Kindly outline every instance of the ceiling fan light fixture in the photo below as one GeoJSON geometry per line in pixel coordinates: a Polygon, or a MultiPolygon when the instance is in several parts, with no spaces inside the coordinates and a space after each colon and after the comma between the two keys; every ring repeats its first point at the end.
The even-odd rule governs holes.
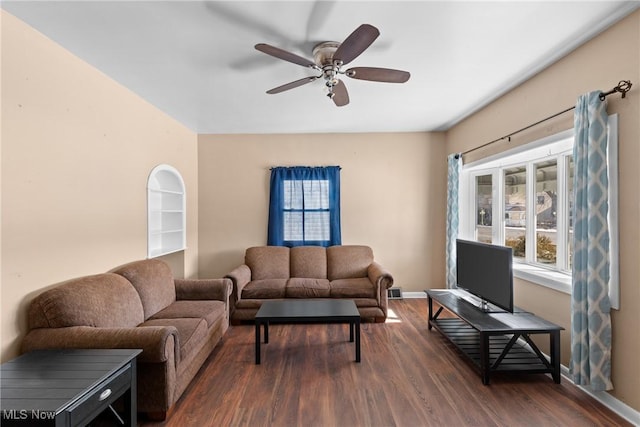
{"type": "Polygon", "coordinates": [[[326,78],[325,81],[325,85],[329,88],[331,88],[337,85],[338,83],[338,79],[336,78],[326,78]]]}
{"type": "Polygon", "coordinates": [[[338,107],[348,105],[349,97],[346,87],[339,77],[341,75],[360,80],[395,83],[404,83],[409,79],[410,73],[400,70],[370,67],[357,67],[342,71],[341,67],[353,60],[366,50],[380,34],[376,28],[368,24],[362,24],[341,43],[333,41],[327,41],[319,43],[312,50],[314,60],[313,62],[285,50],[263,43],[254,46],[257,50],[280,59],[319,71],[319,75],[303,78],[272,89],[266,92],[270,94],[279,93],[303,85],[320,78],[324,80],[327,95],[338,107]]]}

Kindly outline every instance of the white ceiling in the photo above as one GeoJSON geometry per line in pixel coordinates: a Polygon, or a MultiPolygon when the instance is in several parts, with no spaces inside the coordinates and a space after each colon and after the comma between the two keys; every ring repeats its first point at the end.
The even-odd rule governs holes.
{"type": "Polygon", "coordinates": [[[198,133],[291,133],[416,131],[444,130],[543,69],[640,6],[639,1],[500,1],[496,2],[474,1],[168,1],[4,1],[1,7],[11,13],[198,133]],[[370,48],[348,65],[403,69],[411,72],[411,79],[405,84],[380,83],[344,78],[352,102],[338,109],[324,94],[321,80],[273,96],[264,91],[316,73],[311,70],[264,54],[252,48],[257,42],[269,43],[312,60],[311,48],[320,41],[342,41],[363,22],[374,25],[382,33],[370,48]]]}

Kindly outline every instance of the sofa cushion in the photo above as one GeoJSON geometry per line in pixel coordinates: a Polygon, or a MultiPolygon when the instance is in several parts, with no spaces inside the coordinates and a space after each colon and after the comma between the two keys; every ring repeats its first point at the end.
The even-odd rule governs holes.
{"type": "Polygon", "coordinates": [[[189,357],[192,353],[196,353],[207,339],[207,333],[208,329],[206,321],[201,318],[175,318],[173,319],[156,319],[148,320],[141,324],[140,327],[149,326],[172,326],[176,328],[178,333],[178,340],[180,353],[180,359],[184,360],[189,357]]]}
{"type": "Polygon", "coordinates": [[[172,273],[169,267],[165,262],[154,259],[147,259],[149,260],[136,261],[117,268],[111,272],[121,275],[126,278],[132,284],[139,294],[144,309],[145,319],[148,319],[159,311],[168,306],[176,300],[176,294],[174,281],[172,273]]]}
{"type": "Polygon", "coordinates": [[[264,301],[264,299],[241,299],[236,306],[236,308],[249,309],[255,309],[255,311],[260,308],[262,304],[264,301]]]}
{"type": "Polygon", "coordinates": [[[291,248],[290,253],[290,261],[291,265],[290,277],[326,279],[327,277],[327,263],[326,248],[319,246],[300,246],[291,248]]]}
{"type": "Polygon", "coordinates": [[[251,270],[251,280],[278,279],[288,279],[290,276],[290,250],[288,247],[274,246],[263,246],[248,248],[245,253],[245,263],[251,270]]]}
{"type": "Polygon", "coordinates": [[[367,270],[369,266],[373,261],[373,253],[371,248],[367,246],[349,245],[333,246],[327,248],[327,265],[328,279],[332,281],[337,279],[358,278],[367,277],[367,270]]]}
{"type": "Polygon", "coordinates": [[[281,298],[285,297],[285,292],[287,279],[267,279],[263,280],[254,280],[248,283],[242,290],[242,299],[268,299],[281,298]]]}
{"type": "Polygon", "coordinates": [[[121,276],[109,273],[81,277],[67,281],[36,296],[30,305],[28,317],[30,329],[38,328],[82,326],[122,328],[135,327],[144,320],[142,303],[136,291],[131,284],[121,276]]]}
{"type": "Polygon", "coordinates": [[[169,305],[169,306],[153,315],[149,320],[158,319],[193,318],[201,318],[206,320],[208,328],[210,327],[218,320],[225,317],[225,306],[222,301],[204,300],[179,300],[169,305]]]}
{"type": "Polygon", "coordinates": [[[292,298],[325,298],[330,297],[330,287],[328,279],[297,278],[292,278],[288,280],[286,287],[285,297],[292,298]]]}
{"type": "Polygon", "coordinates": [[[374,286],[368,278],[354,278],[352,279],[339,279],[330,282],[330,296],[333,298],[376,298],[376,290],[374,286]]]}

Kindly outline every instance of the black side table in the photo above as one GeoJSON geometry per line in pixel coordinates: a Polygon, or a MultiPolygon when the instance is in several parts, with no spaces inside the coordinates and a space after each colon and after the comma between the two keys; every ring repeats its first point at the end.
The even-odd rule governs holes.
{"type": "Polygon", "coordinates": [[[137,426],[136,383],[136,356],[143,351],[136,349],[61,349],[59,350],[41,350],[30,352],[0,365],[0,419],[3,427],[16,426],[84,426],[109,407],[115,417],[125,426],[137,426]],[[124,413],[118,414],[111,405],[124,395],[124,413]]]}

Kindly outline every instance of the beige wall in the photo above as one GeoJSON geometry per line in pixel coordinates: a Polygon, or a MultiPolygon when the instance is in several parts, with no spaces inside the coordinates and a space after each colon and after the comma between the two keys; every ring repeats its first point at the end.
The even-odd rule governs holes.
{"type": "Polygon", "coordinates": [[[224,274],[243,262],[244,251],[247,247],[266,244],[270,167],[300,165],[341,165],[341,202],[342,244],[366,244],[373,248],[375,258],[394,275],[396,285],[407,291],[417,291],[441,285],[444,279],[443,233],[446,198],[446,164],[443,135],[436,133],[389,133],[382,134],[214,135],[200,135],[199,140],[199,154],[200,194],[199,198],[200,238],[200,277],[216,277],[224,274]]]}
{"type": "MultiPolygon", "coordinates": [[[[631,79],[635,86],[625,101],[611,96],[609,111],[620,113],[621,311],[614,312],[613,395],[640,411],[640,372],[638,367],[640,311],[640,199],[636,188],[640,182],[640,57],[640,11],[447,132],[446,136],[434,133],[302,135],[203,135],[199,137],[7,13],[1,12],[2,61],[1,164],[1,276],[0,359],[5,360],[16,355],[20,338],[26,329],[25,312],[29,300],[43,289],[68,278],[105,271],[117,265],[146,255],[146,177],[154,165],[167,162],[181,170],[187,186],[188,216],[188,251],[167,257],[176,272],[187,276],[218,277],[241,262],[245,247],[266,243],[269,166],[341,164],[343,243],[372,245],[376,258],[394,274],[397,285],[410,292],[443,285],[444,277],[445,154],[472,148],[574,104],[576,95],[596,88],[609,89],[621,79],[631,79]]],[[[516,303],[566,327],[562,348],[564,364],[568,361],[569,296],[519,280],[516,287],[516,303]]],[[[471,159],[571,127],[571,114],[465,159],[471,159]]]]}
{"type": "Polygon", "coordinates": [[[2,191],[1,358],[5,360],[17,355],[20,337],[26,330],[26,307],[33,296],[55,283],[82,275],[103,272],[123,263],[146,257],[146,181],[151,168],[160,163],[169,163],[182,172],[187,188],[188,212],[188,249],[177,265],[187,275],[197,275],[197,136],[135,95],[4,11],[2,15],[2,191]]]}
{"type": "MultiPolygon", "coordinates": [[[[608,113],[619,113],[620,269],[621,310],[612,312],[613,333],[612,372],[614,387],[612,394],[635,409],[640,411],[640,365],[637,358],[640,353],[640,219],[640,197],[638,191],[640,177],[640,10],[566,57],[447,132],[447,152],[463,151],[500,137],[575,104],[577,95],[596,89],[608,90],[624,79],[630,79],[634,86],[625,100],[613,95],[608,98],[608,113]]],[[[562,358],[564,364],[568,364],[570,349],[570,299],[568,295],[522,281],[517,281],[515,292],[516,304],[564,326],[566,330],[562,336],[562,358]]],[[[500,143],[464,157],[468,161],[540,138],[572,127],[572,114],[568,113],[560,118],[546,123],[512,138],[511,142],[500,143]]]]}

